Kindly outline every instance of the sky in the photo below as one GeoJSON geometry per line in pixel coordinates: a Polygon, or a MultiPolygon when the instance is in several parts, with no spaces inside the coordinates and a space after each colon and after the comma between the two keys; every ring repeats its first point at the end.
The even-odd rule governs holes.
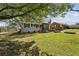
{"type": "Polygon", "coordinates": [[[1,27],[5,26],[4,27],[9,25],[5,22],[1,21],[0,22],[0,27],[3,26],[1,27]]]}
{"type": "MultiPolygon", "coordinates": [[[[79,12],[74,11],[71,11],[67,12],[68,13],[64,16],[66,17],[62,17],[58,16],[54,18],[52,17],[53,18],[50,17],[48,18],[46,18],[43,20],[46,24],[49,20],[51,18],[52,21],[53,22],[55,22],[67,24],[71,25],[72,24],[79,23],[79,12]]],[[[79,3],[76,3],[74,7],[72,8],[75,9],[79,10],[79,3]]],[[[0,20],[0,26],[6,26],[8,25],[4,22],[1,22],[0,20]]]]}
{"type": "MultiPolygon", "coordinates": [[[[62,17],[58,16],[54,18],[51,18],[52,22],[64,23],[65,24],[71,25],[72,24],[79,23],[79,12],[74,11],[71,11],[67,12],[68,13],[64,16],[66,17],[62,17]]],[[[73,9],[78,10],[79,10],[79,4],[75,4],[75,7],[74,5],[73,9]]],[[[50,17],[45,19],[44,18],[44,22],[48,23],[47,22],[49,21],[50,17]]]]}

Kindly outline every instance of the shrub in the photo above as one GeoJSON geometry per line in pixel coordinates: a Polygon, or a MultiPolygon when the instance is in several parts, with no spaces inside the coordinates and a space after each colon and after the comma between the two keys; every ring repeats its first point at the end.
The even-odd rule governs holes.
{"type": "Polygon", "coordinates": [[[21,55],[26,56],[38,56],[43,54],[40,54],[40,50],[37,46],[33,46],[34,43],[35,45],[35,41],[27,42],[22,42],[24,41],[18,42],[20,41],[14,41],[4,40],[0,40],[0,56],[23,56],[21,55]],[[32,49],[29,48],[32,47],[32,49]]]}

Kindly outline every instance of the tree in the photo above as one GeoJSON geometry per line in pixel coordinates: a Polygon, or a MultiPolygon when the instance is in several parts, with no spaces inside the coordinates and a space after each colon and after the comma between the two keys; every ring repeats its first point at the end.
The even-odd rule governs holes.
{"type": "Polygon", "coordinates": [[[70,4],[54,4],[56,3],[50,4],[41,4],[43,3],[33,4],[34,3],[30,4],[23,4],[15,3],[17,4],[11,3],[13,4],[10,3],[8,4],[0,4],[0,19],[3,19],[1,20],[6,19],[10,19],[18,17],[25,17],[23,16],[27,17],[27,16],[31,18],[32,16],[32,18],[36,18],[36,16],[43,17],[48,15],[49,14],[54,15],[54,16],[68,10],[68,9],[70,6],[70,4]]]}
{"type": "Polygon", "coordinates": [[[37,18],[41,18],[42,20],[43,17],[47,17],[47,15],[52,15],[54,17],[64,12],[68,11],[71,5],[72,4],[61,3],[63,4],[59,3],[60,4],[54,3],[49,3],[51,4],[47,3],[42,4],[44,3],[37,3],[39,4],[33,3],[29,3],[31,4],[25,3],[9,3],[5,4],[0,4],[0,20],[4,20],[7,19],[13,22],[16,21],[14,22],[18,22],[18,24],[22,27],[20,24],[20,22],[25,22],[30,21],[31,23],[32,20],[36,21],[41,20],[37,18]]]}

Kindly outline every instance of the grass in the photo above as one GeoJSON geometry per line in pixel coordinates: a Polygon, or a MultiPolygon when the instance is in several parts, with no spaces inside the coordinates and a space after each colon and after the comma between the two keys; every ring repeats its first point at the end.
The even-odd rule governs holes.
{"type": "MultiPolygon", "coordinates": [[[[3,39],[12,39],[14,41],[15,40],[29,42],[27,41],[32,41],[32,40],[36,41],[36,43],[39,47],[39,49],[40,47],[42,51],[46,51],[46,52],[51,54],[54,55],[59,56],[57,55],[70,56],[79,56],[79,34],[72,34],[58,33],[48,32],[50,33],[40,33],[26,34],[19,35],[9,36],[9,34],[5,35],[4,33],[4,35],[0,35],[0,38],[3,39]]],[[[74,29],[73,31],[75,31],[74,29]]]]}
{"type": "Polygon", "coordinates": [[[79,32],[79,29],[65,29],[67,30],[62,30],[65,32],[79,32]]]}

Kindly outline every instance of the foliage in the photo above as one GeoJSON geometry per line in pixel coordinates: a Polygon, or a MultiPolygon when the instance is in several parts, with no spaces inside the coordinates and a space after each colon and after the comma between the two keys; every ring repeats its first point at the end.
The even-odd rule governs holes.
{"type": "Polygon", "coordinates": [[[35,41],[31,41],[31,42],[23,42],[22,40],[20,43],[19,41],[0,40],[0,56],[39,56],[39,55],[42,55],[43,56],[45,54],[49,55],[49,54],[45,53],[42,54],[42,52],[40,53],[40,51],[39,48],[37,46],[33,46],[33,44],[35,44],[35,41]],[[32,46],[33,46],[33,47],[32,46]]]}
{"type": "Polygon", "coordinates": [[[4,3],[2,4],[0,4],[0,20],[3,20],[8,19],[10,24],[11,25],[15,25],[13,26],[18,25],[20,28],[20,30],[24,27],[19,23],[26,22],[38,23],[42,23],[42,19],[48,16],[49,15],[54,17],[60,14],[65,15],[63,13],[68,11],[71,6],[71,4],[61,3],[56,4],[58,3],[49,3],[51,4],[47,3],[37,3],[39,4],[35,3],[5,3],[7,4],[4,3]]]}
{"type": "MultiPolygon", "coordinates": [[[[71,4],[61,3],[63,4],[59,3],[60,4],[55,3],[51,4],[53,3],[50,4],[46,3],[45,4],[39,3],[38,4],[34,3],[29,3],[31,4],[25,3],[27,4],[23,3],[25,4],[21,3],[9,3],[5,4],[0,4],[0,18],[1,20],[6,19],[10,19],[18,17],[25,20],[26,22],[27,20],[30,21],[33,19],[35,20],[35,19],[39,17],[39,18],[43,17],[47,17],[47,15],[50,15],[55,16],[59,14],[64,12],[65,11],[66,11],[70,8],[71,4]]],[[[22,19],[22,21],[23,21],[23,20],[22,19]]]]}

